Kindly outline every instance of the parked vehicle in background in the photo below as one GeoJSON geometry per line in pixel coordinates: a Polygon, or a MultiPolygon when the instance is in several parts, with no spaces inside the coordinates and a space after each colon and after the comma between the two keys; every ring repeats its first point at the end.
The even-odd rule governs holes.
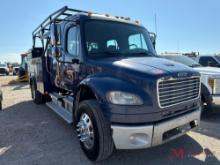
{"type": "Polygon", "coordinates": [[[220,105],[220,68],[212,67],[204,67],[202,66],[197,62],[188,57],[181,55],[161,55],[161,57],[178,62],[186,65],[193,68],[201,74],[201,83],[202,81],[201,90],[201,95],[202,105],[206,107],[207,111],[207,112],[211,112],[213,108],[212,109],[213,105],[220,105]]]}
{"type": "Polygon", "coordinates": [[[196,58],[196,61],[200,62],[198,63],[201,64],[203,66],[216,67],[220,67],[220,56],[218,55],[206,55],[204,56],[198,56],[198,58],[196,58]]]}
{"type": "Polygon", "coordinates": [[[13,75],[13,67],[11,63],[7,63],[7,64],[9,75],[13,75]]]}
{"type": "Polygon", "coordinates": [[[9,75],[9,70],[7,64],[0,64],[0,75],[9,75]]]}
{"type": "Polygon", "coordinates": [[[24,53],[22,54],[21,55],[21,63],[20,67],[18,71],[18,80],[23,82],[25,81],[29,81],[29,72],[28,74],[29,66],[31,66],[27,63],[31,60],[28,59],[28,53],[24,53]]]}
{"type": "Polygon", "coordinates": [[[19,64],[12,64],[13,71],[13,75],[18,75],[19,74],[19,70],[20,66],[19,64]]]}
{"type": "Polygon", "coordinates": [[[147,148],[159,145],[181,136],[187,132],[199,126],[201,112],[200,101],[200,74],[189,67],[169,60],[158,58],[150,39],[149,32],[136,21],[132,21],[127,17],[118,17],[77,10],[65,7],[50,15],[33,33],[33,48],[31,51],[30,83],[33,101],[37,104],[45,103],[49,107],[68,123],[72,123],[76,129],[82,149],[87,157],[93,161],[97,161],[105,159],[111,155],[115,149],[136,149],[147,148]],[[43,47],[36,47],[35,43],[38,39],[43,47]]]}

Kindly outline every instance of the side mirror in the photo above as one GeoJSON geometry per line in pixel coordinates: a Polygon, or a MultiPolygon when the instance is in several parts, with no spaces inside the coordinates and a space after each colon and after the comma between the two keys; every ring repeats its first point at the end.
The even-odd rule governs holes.
{"type": "Polygon", "coordinates": [[[55,46],[60,44],[60,25],[53,23],[50,25],[50,31],[51,41],[51,45],[55,46]]]}
{"type": "Polygon", "coordinates": [[[61,57],[61,47],[57,46],[53,46],[52,49],[52,56],[56,58],[57,58],[61,57]]]}
{"type": "Polygon", "coordinates": [[[156,47],[156,37],[157,37],[155,33],[151,32],[149,32],[150,39],[154,47],[155,49],[156,47]]]}
{"type": "MultiPolygon", "coordinates": [[[[33,48],[30,52],[32,58],[41,57],[42,56],[44,51],[43,52],[43,48],[33,48]]],[[[23,62],[23,58],[22,56],[22,60],[23,62]]]]}

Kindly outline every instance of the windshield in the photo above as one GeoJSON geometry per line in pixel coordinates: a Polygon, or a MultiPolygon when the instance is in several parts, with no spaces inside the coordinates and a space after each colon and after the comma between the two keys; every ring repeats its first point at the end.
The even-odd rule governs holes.
{"type": "Polygon", "coordinates": [[[94,21],[90,21],[86,22],[85,27],[85,38],[87,47],[87,51],[89,56],[100,57],[106,57],[111,56],[115,57],[142,56],[155,56],[155,53],[156,54],[149,37],[148,31],[142,27],[116,22],[111,21],[107,21],[93,20],[94,21]]]}
{"type": "Polygon", "coordinates": [[[185,56],[180,56],[182,55],[178,56],[170,55],[171,56],[164,55],[166,56],[161,56],[161,57],[174,61],[184,64],[190,67],[199,67],[200,65],[200,64],[190,58],[185,56]]]}
{"type": "Polygon", "coordinates": [[[219,61],[220,61],[220,56],[218,55],[214,57],[219,61]]]}

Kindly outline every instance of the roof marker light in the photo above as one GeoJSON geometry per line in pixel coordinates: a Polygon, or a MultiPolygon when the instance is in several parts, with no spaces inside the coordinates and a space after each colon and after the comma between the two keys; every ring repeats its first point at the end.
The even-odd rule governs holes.
{"type": "Polygon", "coordinates": [[[88,16],[92,16],[93,13],[92,12],[88,12],[88,16]]]}
{"type": "Polygon", "coordinates": [[[125,20],[130,21],[131,20],[130,17],[125,17],[125,20]]]}
{"type": "Polygon", "coordinates": [[[135,22],[136,24],[140,24],[140,23],[137,19],[135,22]]]}

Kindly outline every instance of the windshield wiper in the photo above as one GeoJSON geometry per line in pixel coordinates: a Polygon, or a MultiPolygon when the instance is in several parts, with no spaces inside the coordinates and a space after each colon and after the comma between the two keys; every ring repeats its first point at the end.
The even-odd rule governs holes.
{"type": "Polygon", "coordinates": [[[94,55],[98,55],[96,54],[100,55],[101,54],[102,55],[103,53],[103,57],[105,55],[118,55],[116,54],[121,55],[122,55],[122,53],[118,51],[99,51],[95,52],[91,52],[88,54],[94,55]]]}
{"type": "Polygon", "coordinates": [[[130,52],[132,51],[123,52],[123,53],[119,51],[99,51],[95,52],[91,52],[88,54],[101,57],[109,56],[120,57],[138,56],[153,57],[151,56],[157,57],[156,55],[151,52],[145,51],[138,51],[130,52]]]}
{"type": "Polygon", "coordinates": [[[150,52],[146,51],[141,51],[137,52],[133,52],[128,54],[135,55],[143,55],[151,57],[154,56],[156,57],[156,55],[150,52]]]}

